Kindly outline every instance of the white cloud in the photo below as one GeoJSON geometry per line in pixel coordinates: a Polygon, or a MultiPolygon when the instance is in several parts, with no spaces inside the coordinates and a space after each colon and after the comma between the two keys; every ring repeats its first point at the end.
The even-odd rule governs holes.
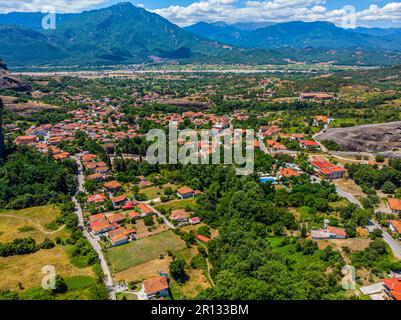
{"type": "MultiPolygon", "coordinates": [[[[172,6],[165,8],[155,10],[153,11],[176,23],[183,26],[195,23],[199,21],[211,22],[218,21],[224,21],[229,23],[242,22],[262,22],[266,21],[277,22],[293,21],[297,20],[308,21],[329,21],[340,25],[347,13],[344,9],[328,10],[325,6],[326,0],[280,0],[258,1],[251,0],[246,2],[242,7],[237,6],[238,1],[234,0],[201,0],[186,6],[172,6]]],[[[368,25],[374,22],[392,22],[401,23],[401,3],[394,2],[381,7],[372,4],[369,8],[355,13],[357,25],[368,25]]]]}
{"type": "Polygon", "coordinates": [[[46,8],[53,7],[55,8],[56,12],[62,13],[67,12],[79,12],[86,9],[103,4],[107,2],[107,0],[0,0],[0,13],[17,12],[37,12],[46,11],[46,8]]]}

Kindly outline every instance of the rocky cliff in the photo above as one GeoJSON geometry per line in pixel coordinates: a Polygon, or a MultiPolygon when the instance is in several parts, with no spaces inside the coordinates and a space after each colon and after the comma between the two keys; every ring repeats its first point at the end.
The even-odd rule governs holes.
{"type": "MultiPolygon", "coordinates": [[[[4,90],[25,91],[31,91],[32,87],[25,81],[11,75],[4,61],[0,60],[0,92],[4,90]]],[[[2,128],[3,102],[0,97],[0,157],[4,157],[5,153],[4,136],[2,128]]]]}
{"type": "Polygon", "coordinates": [[[27,91],[31,91],[32,89],[30,85],[25,81],[11,75],[5,63],[1,60],[0,61],[0,91],[3,90],[27,91]]]}

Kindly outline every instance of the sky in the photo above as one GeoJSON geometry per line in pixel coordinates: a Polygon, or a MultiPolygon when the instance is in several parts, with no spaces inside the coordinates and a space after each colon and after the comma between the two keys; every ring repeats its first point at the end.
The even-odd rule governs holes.
{"type": "MultiPolygon", "coordinates": [[[[156,13],[181,26],[189,25],[201,21],[209,22],[224,21],[228,23],[247,22],[282,22],[299,20],[304,21],[330,21],[340,26],[344,24],[348,25],[354,21],[357,26],[375,27],[401,27],[401,1],[389,0],[129,0],[134,4],[156,13]]],[[[54,6],[57,12],[77,12],[110,6],[123,0],[0,0],[0,13],[6,13],[15,11],[32,12],[42,11],[47,6],[54,6]]]]}

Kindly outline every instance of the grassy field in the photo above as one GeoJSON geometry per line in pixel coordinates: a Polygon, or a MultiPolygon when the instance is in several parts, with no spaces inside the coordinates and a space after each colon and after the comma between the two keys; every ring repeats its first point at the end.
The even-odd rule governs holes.
{"type": "Polygon", "coordinates": [[[9,242],[17,238],[31,237],[38,241],[42,241],[46,238],[55,239],[53,238],[68,236],[68,232],[62,229],[62,230],[55,232],[46,228],[47,225],[60,215],[59,209],[55,206],[51,205],[35,207],[19,210],[4,210],[0,211],[0,242],[9,242]]]}
{"type": "Polygon", "coordinates": [[[170,187],[175,193],[175,191],[177,188],[175,185],[171,184],[164,184],[166,185],[158,186],[152,186],[140,189],[140,193],[145,195],[149,200],[155,199],[159,197],[164,194],[163,190],[165,189],[163,188],[170,187]]]}
{"type": "Polygon", "coordinates": [[[167,250],[176,251],[182,250],[185,246],[185,242],[182,240],[170,230],[153,236],[133,241],[128,244],[112,248],[107,251],[106,255],[114,273],[117,273],[122,271],[155,259],[158,259],[161,254],[167,255],[167,250]]]}
{"type": "Polygon", "coordinates": [[[71,276],[92,276],[93,272],[91,267],[81,269],[77,268],[72,265],[66,252],[63,248],[56,246],[58,247],[48,250],[41,250],[32,254],[7,257],[0,257],[0,271],[1,275],[0,280],[0,290],[8,289],[20,292],[18,283],[20,282],[23,288],[27,289],[41,286],[41,282],[44,275],[42,272],[42,268],[47,265],[51,265],[55,267],[58,274],[64,277],[71,276]]]}
{"type": "Polygon", "coordinates": [[[196,204],[196,200],[195,198],[191,198],[189,199],[179,200],[175,200],[171,201],[155,206],[156,209],[159,210],[162,208],[163,208],[166,210],[187,209],[188,207],[190,212],[194,206],[195,208],[196,204]]]}

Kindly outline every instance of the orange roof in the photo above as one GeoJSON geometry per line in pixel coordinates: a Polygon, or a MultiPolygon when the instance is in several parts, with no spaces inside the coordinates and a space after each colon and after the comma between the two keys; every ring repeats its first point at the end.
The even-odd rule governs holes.
{"type": "Polygon", "coordinates": [[[144,203],[140,203],[138,206],[139,210],[141,210],[143,214],[145,214],[146,215],[154,212],[154,209],[148,205],[144,203]]]}
{"type": "Polygon", "coordinates": [[[113,203],[117,203],[121,202],[128,199],[127,198],[125,195],[120,195],[122,196],[119,196],[111,198],[111,200],[113,203]]]}
{"type": "Polygon", "coordinates": [[[104,194],[96,194],[88,197],[88,202],[93,203],[91,202],[95,203],[98,203],[106,201],[107,198],[106,197],[104,194]]]}
{"type": "Polygon", "coordinates": [[[22,141],[36,141],[36,136],[20,136],[16,138],[17,140],[22,141]]]}
{"type": "Polygon", "coordinates": [[[166,277],[164,276],[158,276],[146,280],[144,281],[144,285],[145,293],[149,295],[154,294],[167,289],[169,288],[168,282],[166,277]]]}
{"type": "Polygon", "coordinates": [[[190,193],[193,193],[194,191],[193,189],[187,186],[183,186],[185,187],[182,187],[178,189],[177,190],[178,193],[182,195],[190,193]]]}
{"type": "Polygon", "coordinates": [[[87,179],[92,180],[101,179],[104,177],[99,173],[95,173],[90,175],[87,177],[87,179]]]}
{"type": "Polygon", "coordinates": [[[111,232],[109,232],[109,238],[110,240],[113,244],[120,241],[125,240],[128,238],[128,235],[123,233],[113,234],[115,235],[110,235],[111,232]]]}
{"type": "Polygon", "coordinates": [[[291,168],[285,168],[280,171],[280,172],[282,176],[287,177],[299,177],[300,175],[297,171],[291,168]]]}
{"type": "Polygon", "coordinates": [[[401,211],[401,200],[399,199],[389,198],[388,201],[389,206],[391,210],[397,211],[401,211]]]}
{"type": "Polygon", "coordinates": [[[180,209],[178,210],[173,210],[171,213],[171,218],[174,220],[186,219],[188,216],[188,212],[184,211],[186,210],[180,209]]]}
{"type": "Polygon", "coordinates": [[[391,223],[398,234],[401,234],[401,221],[395,220],[390,220],[389,222],[391,223]]]}
{"type": "Polygon", "coordinates": [[[85,162],[89,162],[92,161],[98,157],[94,154],[86,154],[82,156],[82,160],[85,162]]]}
{"type": "Polygon", "coordinates": [[[119,221],[125,220],[125,215],[121,213],[115,213],[117,214],[113,214],[109,216],[108,215],[108,219],[110,223],[121,222],[119,221]]]}
{"type": "Polygon", "coordinates": [[[390,293],[394,299],[400,301],[401,299],[401,278],[390,278],[388,279],[384,279],[383,282],[390,292],[390,293]]]}
{"type": "Polygon", "coordinates": [[[110,169],[106,166],[102,166],[104,167],[98,167],[94,170],[99,173],[102,172],[106,172],[110,169]]]}
{"type": "Polygon", "coordinates": [[[102,213],[98,214],[92,215],[89,217],[89,219],[91,223],[94,222],[102,221],[106,221],[106,218],[104,214],[102,213]]]}
{"type": "Polygon", "coordinates": [[[196,238],[201,241],[207,243],[211,240],[210,239],[202,235],[196,235],[196,238]]]}
{"type": "Polygon", "coordinates": [[[335,227],[329,226],[328,225],[327,229],[329,232],[335,234],[339,236],[343,236],[346,237],[347,235],[346,231],[342,228],[335,227]]]}
{"type": "Polygon", "coordinates": [[[100,232],[105,231],[108,229],[112,228],[112,225],[107,221],[95,221],[90,224],[92,231],[96,233],[100,232]]]}
{"type": "Polygon", "coordinates": [[[138,212],[134,211],[130,211],[128,214],[130,218],[139,218],[140,216],[140,214],[138,212]]]}
{"type": "Polygon", "coordinates": [[[66,152],[61,152],[63,153],[56,154],[52,156],[53,158],[57,160],[61,160],[66,159],[70,157],[70,153],[66,152]]]}
{"type": "Polygon", "coordinates": [[[317,116],[315,117],[316,121],[327,123],[328,121],[328,117],[326,116],[317,116]]]}
{"type": "Polygon", "coordinates": [[[112,189],[111,190],[120,188],[121,186],[121,184],[117,181],[112,181],[104,183],[104,187],[108,189],[112,189]]]}
{"type": "Polygon", "coordinates": [[[319,143],[315,142],[317,141],[309,140],[302,140],[299,142],[305,146],[310,147],[318,147],[320,146],[319,143]]]}

